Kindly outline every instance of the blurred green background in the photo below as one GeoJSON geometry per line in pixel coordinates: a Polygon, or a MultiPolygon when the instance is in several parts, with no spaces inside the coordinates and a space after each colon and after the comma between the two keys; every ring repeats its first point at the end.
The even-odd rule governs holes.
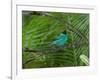
{"type": "Polygon", "coordinates": [[[56,12],[52,12],[28,11],[22,11],[22,52],[22,67],[23,69],[36,68],[42,68],[59,67],[67,67],[84,66],[88,66],[89,64],[89,14],[83,13],[68,13],[56,12]],[[66,32],[68,36],[68,41],[64,44],[66,45],[61,46],[51,45],[52,41],[54,41],[63,31],[67,31],[66,32]]]}

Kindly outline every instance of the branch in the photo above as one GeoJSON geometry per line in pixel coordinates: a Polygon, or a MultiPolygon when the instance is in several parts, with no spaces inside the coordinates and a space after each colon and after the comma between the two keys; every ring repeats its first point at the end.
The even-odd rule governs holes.
{"type": "Polygon", "coordinates": [[[42,49],[38,49],[36,50],[35,48],[35,50],[27,48],[23,48],[23,51],[26,52],[32,52],[36,53],[39,52],[43,52],[45,55],[45,53],[49,53],[52,52],[50,53],[55,52],[63,51],[64,49],[71,48],[75,48],[79,47],[84,44],[86,43],[81,40],[83,39],[76,41],[69,44],[67,44],[64,46],[59,47],[53,46],[51,46],[47,48],[44,49],[40,48],[42,49]]]}

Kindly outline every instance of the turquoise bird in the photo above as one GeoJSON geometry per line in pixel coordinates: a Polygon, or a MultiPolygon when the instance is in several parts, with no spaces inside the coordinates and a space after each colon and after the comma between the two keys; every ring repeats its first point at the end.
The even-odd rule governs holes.
{"type": "Polygon", "coordinates": [[[52,44],[58,46],[63,46],[68,40],[68,36],[66,32],[66,31],[63,32],[56,38],[57,39],[53,41],[52,44]]]}

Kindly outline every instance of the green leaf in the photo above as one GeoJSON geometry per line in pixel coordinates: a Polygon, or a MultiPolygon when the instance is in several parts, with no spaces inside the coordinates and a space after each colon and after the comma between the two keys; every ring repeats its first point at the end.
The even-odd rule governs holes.
{"type": "MultiPolygon", "coordinates": [[[[31,14],[23,15],[22,22],[23,22],[22,29],[22,48],[30,52],[27,52],[23,51],[23,53],[22,58],[24,63],[25,63],[23,68],[37,68],[54,67],[62,67],[79,66],[88,66],[89,64],[89,60],[88,62],[89,56],[89,14],[81,13],[70,13],[52,12],[39,12],[31,11],[31,14]],[[55,46],[50,44],[57,36],[63,32],[64,31],[66,31],[68,35],[68,41],[64,46],[60,47],[55,46]]],[[[24,10],[23,14],[25,12],[24,10]]]]}
{"type": "Polygon", "coordinates": [[[82,54],[81,56],[80,54],[80,58],[82,61],[83,62],[87,65],[89,65],[89,61],[88,57],[82,54]]]}

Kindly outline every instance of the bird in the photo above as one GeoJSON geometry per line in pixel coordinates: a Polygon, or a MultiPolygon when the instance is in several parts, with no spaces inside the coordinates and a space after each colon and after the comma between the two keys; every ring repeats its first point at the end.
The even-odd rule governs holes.
{"type": "Polygon", "coordinates": [[[60,33],[58,37],[53,41],[52,40],[52,45],[60,46],[64,46],[68,40],[68,36],[66,32],[67,31],[62,31],[64,32],[60,33]]]}

